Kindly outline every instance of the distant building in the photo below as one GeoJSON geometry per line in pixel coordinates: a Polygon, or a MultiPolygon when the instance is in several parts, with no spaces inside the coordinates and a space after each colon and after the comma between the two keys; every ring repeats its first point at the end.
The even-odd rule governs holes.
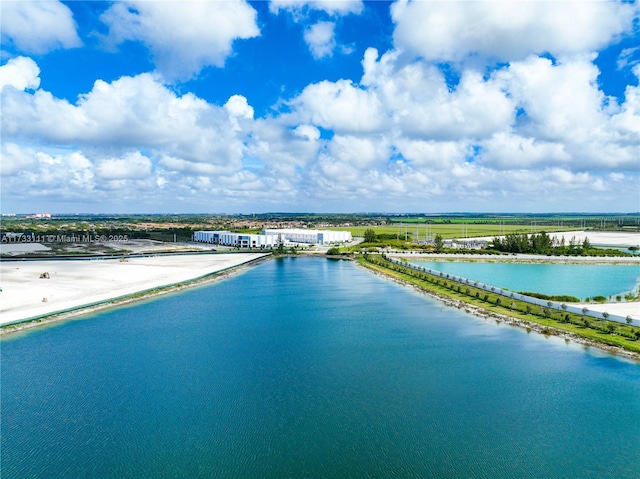
{"type": "Polygon", "coordinates": [[[193,235],[193,240],[197,242],[209,243],[210,244],[243,248],[253,248],[251,249],[276,247],[278,244],[278,237],[271,237],[260,234],[237,233],[226,231],[196,231],[193,235]]]}
{"type": "Polygon", "coordinates": [[[287,244],[316,244],[325,245],[333,243],[342,243],[351,241],[352,237],[351,233],[347,231],[317,230],[298,229],[264,229],[262,234],[257,234],[237,233],[226,231],[197,231],[193,233],[193,241],[217,245],[230,246],[242,248],[268,248],[277,247],[280,243],[287,244]]]}
{"type": "Polygon", "coordinates": [[[34,219],[51,219],[51,217],[52,217],[50,213],[36,213],[36,214],[29,216],[27,216],[27,218],[34,219]]]}
{"type": "Polygon", "coordinates": [[[276,236],[280,235],[287,241],[293,243],[318,244],[324,245],[334,243],[342,243],[352,241],[352,234],[348,231],[320,230],[298,229],[263,229],[263,234],[269,236],[276,236]]]}
{"type": "Polygon", "coordinates": [[[488,243],[486,240],[475,238],[465,238],[463,239],[460,238],[456,239],[444,239],[444,248],[461,249],[472,249],[479,250],[487,247],[488,243]]]}

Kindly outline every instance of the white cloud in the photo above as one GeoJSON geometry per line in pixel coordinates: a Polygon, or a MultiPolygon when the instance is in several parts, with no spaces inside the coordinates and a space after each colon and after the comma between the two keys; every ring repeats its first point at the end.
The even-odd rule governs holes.
{"type": "Polygon", "coordinates": [[[575,55],[598,50],[622,33],[631,30],[634,18],[638,17],[638,5],[620,2],[549,2],[527,1],[497,2],[440,2],[399,0],[391,6],[392,18],[395,23],[394,40],[396,46],[428,60],[441,61],[462,61],[474,56],[503,61],[522,59],[530,54],[540,54],[548,52],[555,56],[575,55]]]}
{"type": "Polygon", "coordinates": [[[377,50],[368,48],[363,61],[364,73],[362,82],[379,100],[384,106],[387,116],[391,117],[404,134],[427,140],[449,140],[457,138],[474,137],[479,138],[491,136],[494,132],[503,130],[512,123],[514,115],[514,103],[504,92],[501,84],[491,79],[485,80],[474,70],[463,70],[460,81],[455,90],[451,91],[447,85],[444,76],[437,67],[420,62],[404,64],[398,62],[398,55],[394,52],[384,55],[377,61],[377,50]]]}
{"type": "Polygon", "coordinates": [[[617,63],[617,68],[621,69],[634,67],[640,63],[640,46],[636,47],[628,48],[623,49],[618,58],[617,63]]]}
{"type": "Polygon", "coordinates": [[[395,144],[401,154],[413,165],[421,170],[431,168],[445,169],[465,161],[466,157],[470,155],[470,148],[466,141],[434,141],[414,140],[402,137],[396,140],[395,144]]]}
{"type": "Polygon", "coordinates": [[[364,170],[379,167],[384,168],[389,157],[390,149],[386,139],[379,137],[367,137],[348,135],[344,136],[336,135],[332,139],[328,146],[328,151],[331,157],[339,162],[350,166],[358,170],[364,170]]]}
{"type": "Polygon", "coordinates": [[[640,142],[640,104],[637,87],[627,87],[625,99],[620,106],[608,100],[599,88],[597,81],[599,71],[595,65],[586,59],[576,59],[556,64],[545,58],[530,57],[520,62],[514,62],[507,68],[496,74],[496,82],[501,84],[524,114],[518,128],[520,135],[534,139],[538,147],[547,143],[544,155],[550,162],[562,158],[570,164],[572,169],[601,168],[638,169],[638,151],[637,146],[640,142]],[[555,154],[547,150],[551,143],[557,144],[553,149],[555,154]],[[564,152],[559,156],[561,148],[564,152]]]}
{"type": "Polygon", "coordinates": [[[151,173],[152,166],[150,159],[144,156],[137,151],[134,151],[121,158],[109,158],[101,160],[97,165],[96,170],[97,175],[102,179],[111,180],[140,179],[147,178],[151,173]]]}
{"type": "Polygon", "coordinates": [[[31,204],[39,198],[46,198],[65,201],[81,201],[92,200],[95,183],[91,163],[80,151],[66,150],[47,151],[34,146],[28,147],[12,143],[2,144],[2,170],[3,202],[10,203],[7,199],[17,201],[24,209],[24,204],[31,204]],[[24,200],[28,197],[29,201],[24,200]]]}
{"type": "Polygon", "coordinates": [[[565,150],[565,146],[561,143],[541,141],[531,138],[502,132],[497,134],[482,144],[483,148],[481,159],[483,164],[502,170],[526,168],[534,168],[571,162],[571,157],[565,150]]]}
{"type": "Polygon", "coordinates": [[[56,49],[80,47],[82,43],[76,32],[76,27],[72,13],[68,7],[57,0],[53,1],[49,0],[39,1],[30,0],[28,1],[6,1],[0,2],[0,18],[2,37],[2,41],[13,44],[20,51],[26,53],[43,54],[56,49]]]}
{"type": "Polygon", "coordinates": [[[253,109],[239,97],[231,99],[228,108],[214,106],[190,93],[179,96],[161,84],[151,74],[144,74],[134,77],[123,77],[111,83],[97,80],[91,92],[80,96],[76,105],[54,97],[49,92],[38,90],[32,94],[11,89],[2,90],[3,113],[1,119],[2,133],[7,137],[26,137],[59,144],[82,145],[92,148],[142,148],[162,150],[168,155],[191,161],[215,164],[231,170],[240,166],[243,146],[235,114],[248,116],[253,109]],[[235,112],[231,119],[229,111],[235,112]]]}
{"type": "Polygon", "coordinates": [[[269,10],[273,13],[277,13],[281,10],[289,11],[295,15],[299,15],[305,10],[314,10],[323,11],[330,15],[338,15],[343,16],[351,13],[358,14],[363,10],[363,4],[361,0],[270,0],[269,10]]]}
{"type": "Polygon", "coordinates": [[[240,95],[232,95],[229,99],[225,105],[224,105],[227,110],[231,116],[244,118],[248,119],[252,119],[254,114],[254,110],[248,103],[246,98],[240,95]]]}
{"type": "Polygon", "coordinates": [[[293,131],[294,135],[301,138],[308,140],[315,141],[320,138],[320,131],[316,127],[309,125],[298,125],[293,131]]]}
{"type": "Polygon", "coordinates": [[[334,36],[334,32],[335,24],[332,22],[321,21],[305,29],[304,35],[304,39],[308,46],[314,58],[319,59],[332,56],[336,44],[334,36]]]}
{"type": "Polygon", "coordinates": [[[222,67],[227,57],[232,54],[233,40],[257,37],[260,32],[256,22],[257,12],[243,0],[227,1],[190,1],[187,9],[183,3],[173,2],[134,0],[128,0],[115,3],[100,18],[109,28],[108,41],[115,44],[128,40],[141,41],[150,49],[155,63],[159,71],[169,80],[187,80],[198,74],[206,66],[222,67]]]}
{"type": "Polygon", "coordinates": [[[0,163],[0,172],[2,176],[11,176],[23,171],[30,171],[36,163],[35,151],[29,149],[23,149],[18,144],[9,142],[7,143],[3,142],[0,148],[2,160],[0,163]]]}
{"type": "Polygon", "coordinates": [[[256,161],[263,165],[260,174],[274,182],[284,177],[291,181],[295,178],[300,180],[304,170],[309,164],[313,162],[322,144],[319,131],[316,127],[306,124],[290,127],[284,120],[258,120],[253,128],[252,137],[246,152],[246,159],[256,161]]]}
{"type": "Polygon", "coordinates": [[[23,57],[11,58],[5,65],[0,66],[0,90],[9,85],[19,90],[33,89],[37,89],[41,83],[39,78],[40,70],[36,63],[31,58],[23,57]]]}
{"type": "Polygon", "coordinates": [[[384,117],[381,104],[374,93],[357,87],[349,80],[339,80],[335,82],[324,81],[307,86],[300,95],[291,101],[301,123],[311,123],[326,129],[336,130],[340,132],[371,132],[380,130],[384,124],[384,117]]]}

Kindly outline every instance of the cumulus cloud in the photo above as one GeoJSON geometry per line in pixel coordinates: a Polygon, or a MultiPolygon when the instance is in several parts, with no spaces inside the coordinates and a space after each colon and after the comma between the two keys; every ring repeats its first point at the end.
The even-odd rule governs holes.
{"type": "Polygon", "coordinates": [[[624,100],[619,107],[614,100],[608,99],[599,88],[597,81],[599,71],[595,65],[586,59],[574,59],[556,64],[545,58],[530,57],[522,61],[513,63],[496,74],[496,82],[502,85],[522,112],[521,124],[516,125],[521,135],[535,139],[536,148],[531,143],[528,148],[521,144],[521,151],[528,151],[529,155],[520,155],[521,160],[526,157],[534,158],[530,155],[537,148],[550,161],[562,159],[571,163],[571,168],[600,168],[639,169],[637,146],[640,142],[640,109],[638,105],[638,87],[627,87],[624,100]]]}
{"type": "Polygon", "coordinates": [[[340,132],[369,132],[378,131],[384,126],[384,117],[382,107],[376,95],[369,91],[358,87],[348,80],[340,80],[336,82],[324,81],[307,86],[300,95],[291,101],[291,105],[295,108],[301,123],[311,123],[326,129],[336,130],[340,132]]]}
{"type": "Polygon", "coordinates": [[[415,140],[405,137],[401,137],[396,140],[395,145],[404,158],[417,168],[422,169],[434,168],[445,169],[451,166],[464,162],[471,153],[469,144],[465,141],[455,141],[415,140]]]}
{"type": "Polygon", "coordinates": [[[229,99],[225,105],[225,107],[231,116],[244,118],[248,119],[252,119],[254,114],[254,110],[248,103],[246,98],[240,95],[232,95],[229,99]]]}
{"type": "Polygon", "coordinates": [[[36,163],[35,151],[21,148],[18,144],[9,142],[3,142],[0,148],[2,159],[0,163],[0,174],[3,176],[11,176],[23,171],[29,171],[36,163]]]}
{"type": "Polygon", "coordinates": [[[575,55],[598,50],[623,33],[631,30],[634,18],[638,16],[638,5],[622,2],[552,2],[523,1],[503,2],[431,2],[400,0],[391,6],[392,19],[395,23],[394,40],[397,47],[428,60],[439,61],[462,61],[474,56],[499,61],[519,60],[531,54],[550,53],[555,56],[575,55]]]}
{"type": "Polygon", "coordinates": [[[121,158],[107,158],[100,161],[96,168],[97,175],[103,179],[112,180],[135,179],[147,178],[151,172],[151,163],[150,159],[144,156],[137,151],[134,151],[121,158]]]}
{"type": "Polygon", "coordinates": [[[135,77],[123,77],[111,83],[98,80],[90,92],[80,96],[76,105],[65,100],[56,98],[48,92],[39,89],[32,94],[6,88],[2,90],[3,113],[1,118],[3,134],[7,137],[19,137],[37,139],[57,144],[85,145],[89,147],[120,148],[124,149],[143,148],[163,150],[167,154],[189,161],[217,164],[232,170],[241,163],[242,149],[242,138],[236,134],[236,123],[229,118],[234,115],[247,116],[251,114],[252,108],[239,97],[232,98],[225,108],[212,105],[190,93],[179,96],[160,83],[153,75],[143,74],[135,77]]]}
{"type": "Polygon", "coordinates": [[[42,54],[58,49],[80,47],[82,43],[76,31],[76,27],[71,10],[65,5],[58,1],[45,0],[43,1],[4,1],[0,3],[0,20],[3,43],[13,44],[17,50],[25,53],[42,54]]]}
{"type": "Polygon", "coordinates": [[[227,1],[222,2],[205,0],[189,3],[189,9],[179,2],[151,2],[143,0],[128,0],[115,3],[101,16],[101,20],[109,27],[108,42],[115,44],[130,40],[143,42],[150,50],[158,70],[169,80],[187,80],[195,76],[206,66],[222,67],[227,57],[232,54],[232,45],[235,40],[252,38],[258,36],[260,32],[256,22],[257,12],[243,0],[227,1]]]}
{"type": "Polygon", "coordinates": [[[305,168],[314,161],[319,150],[323,144],[320,138],[320,131],[314,126],[304,124],[292,127],[283,120],[262,119],[256,122],[253,127],[251,140],[248,145],[246,153],[246,159],[260,170],[261,175],[275,182],[285,178],[291,181],[296,178],[300,181],[301,175],[305,168]]]}
{"type": "Polygon", "coordinates": [[[332,56],[336,44],[334,36],[334,32],[335,24],[332,22],[321,21],[305,29],[304,35],[304,39],[308,46],[314,58],[318,59],[332,56]]]}
{"type": "Polygon", "coordinates": [[[343,136],[337,135],[332,138],[328,146],[328,151],[332,158],[339,162],[350,166],[358,170],[372,169],[386,166],[390,151],[388,143],[384,137],[361,137],[350,135],[343,136]]]}
{"type": "Polygon", "coordinates": [[[33,89],[37,89],[41,83],[39,78],[40,70],[36,63],[31,58],[23,57],[11,58],[5,65],[0,66],[0,91],[6,86],[11,86],[19,90],[33,89]]]}
{"type": "Polygon", "coordinates": [[[543,141],[530,137],[523,137],[516,134],[502,132],[497,134],[482,143],[483,150],[481,156],[482,163],[502,170],[529,168],[556,165],[570,162],[571,157],[565,150],[565,146],[561,143],[543,141]]]}
{"type": "Polygon", "coordinates": [[[24,202],[25,195],[29,196],[29,202],[33,202],[40,198],[59,201],[91,200],[95,185],[92,164],[80,151],[68,150],[49,151],[35,146],[23,146],[13,143],[2,143],[2,160],[1,165],[3,190],[8,191],[14,197],[24,202]]]}
{"type": "MultiPolygon", "coordinates": [[[[216,106],[191,93],[182,94],[167,86],[159,73],[123,77],[109,82],[99,80],[75,101],[59,98],[39,87],[39,67],[33,60],[18,56],[0,68],[3,191],[35,191],[47,198],[76,198],[80,189],[100,200],[118,191],[118,197],[137,198],[142,190],[163,195],[147,195],[223,211],[242,211],[259,204],[262,209],[297,207],[342,210],[368,210],[381,207],[388,210],[458,210],[463,203],[479,210],[503,209],[506,200],[522,211],[549,209],[605,209],[626,197],[637,197],[640,135],[640,86],[628,85],[620,98],[609,98],[598,85],[599,71],[591,54],[567,47],[555,60],[529,53],[490,70],[470,63],[460,64],[453,82],[436,62],[405,55],[401,50],[364,52],[362,78],[310,83],[295,97],[281,99],[287,110],[259,118],[245,96],[236,93],[216,106]]],[[[155,19],[142,3],[136,11],[130,1],[125,15],[155,19]]],[[[499,58],[501,46],[492,51],[478,47],[477,54],[499,58]]],[[[142,25],[136,34],[151,47],[151,33],[142,39],[142,25]]],[[[640,75],[640,66],[627,64],[635,75],[640,75]]]]}
{"type": "Polygon", "coordinates": [[[346,15],[351,13],[358,14],[363,10],[363,4],[361,0],[333,0],[329,1],[323,0],[270,0],[269,10],[273,13],[278,13],[281,9],[298,15],[305,10],[314,10],[323,11],[330,15],[346,15]]]}
{"type": "Polygon", "coordinates": [[[368,48],[363,61],[364,73],[362,82],[370,91],[375,94],[388,113],[404,134],[423,139],[449,140],[455,138],[473,137],[477,138],[486,137],[509,126],[513,122],[514,112],[514,104],[502,89],[502,85],[492,79],[486,80],[478,73],[472,70],[465,70],[456,89],[450,90],[441,71],[435,66],[420,62],[404,64],[398,62],[398,55],[394,52],[383,55],[377,62],[377,50],[368,48]]]}
{"type": "MultiPolygon", "coordinates": [[[[621,181],[609,176],[612,169],[621,172],[638,171],[640,87],[628,86],[619,103],[603,94],[597,82],[599,72],[591,57],[580,56],[554,62],[546,58],[531,56],[483,75],[471,67],[462,68],[457,84],[449,85],[439,67],[421,60],[407,62],[397,50],[380,55],[373,49],[368,49],[363,60],[364,76],[359,84],[344,80],[312,84],[288,103],[293,108],[288,120],[329,130],[334,134],[318,150],[316,160],[306,164],[306,192],[332,191],[346,198],[375,200],[379,185],[384,185],[384,204],[393,204],[394,198],[416,204],[423,198],[435,199],[445,208],[444,193],[479,204],[481,208],[499,209],[503,198],[522,201],[522,211],[539,210],[540,204],[527,201],[529,197],[557,198],[557,187],[573,193],[562,200],[583,209],[573,198],[595,191],[603,204],[614,200],[621,181]],[[512,181],[500,181],[506,173],[512,181]]],[[[629,193],[638,182],[636,175],[622,187],[629,193]]]]}

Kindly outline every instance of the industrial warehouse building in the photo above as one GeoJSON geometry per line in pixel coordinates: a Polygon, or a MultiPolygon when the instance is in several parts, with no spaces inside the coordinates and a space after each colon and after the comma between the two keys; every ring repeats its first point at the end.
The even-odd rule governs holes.
{"type": "Polygon", "coordinates": [[[277,247],[278,243],[278,237],[259,234],[235,233],[227,231],[196,231],[193,235],[193,240],[197,242],[201,242],[218,245],[231,246],[243,248],[266,248],[277,247]]]}
{"type": "Polygon", "coordinates": [[[346,231],[312,230],[304,229],[264,229],[262,234],[235,233],[227,231],[196,231],[193,235],[193,240],[198,242],[243,248],[268,248],[277,247],[281,241],[286,244],[296,243],[297,244],[319,244],[324,245],[334,243],[341,243],[351,241],[352,237],[350,232],[346,231]]]}
{"type": "Polygon", "coordinates": [[[318,244],[344,243],[352,240],[352,236],[350,232],[346,231],[318,230],[298,229],[263,229],[263,234],[267,236],[276,236],[281,235],[287,241],[293,243],[318,244]]]}

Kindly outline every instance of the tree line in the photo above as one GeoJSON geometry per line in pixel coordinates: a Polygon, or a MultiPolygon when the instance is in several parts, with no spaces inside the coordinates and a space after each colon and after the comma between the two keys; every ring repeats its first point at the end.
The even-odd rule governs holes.
{"type": "Polygon", "coordinates": [[[577,241],[574,235],[567,246],[564,237],[559,239],[550,237],[545,231],[537,234],[515,233],[507,234],[504,238],[496,237],[493,239],[492,248],[498,251],[513,253],[547,254],[551,253],[572,254],[581,254],[593,249],[587,237],[581,242],[577,241]]]}

